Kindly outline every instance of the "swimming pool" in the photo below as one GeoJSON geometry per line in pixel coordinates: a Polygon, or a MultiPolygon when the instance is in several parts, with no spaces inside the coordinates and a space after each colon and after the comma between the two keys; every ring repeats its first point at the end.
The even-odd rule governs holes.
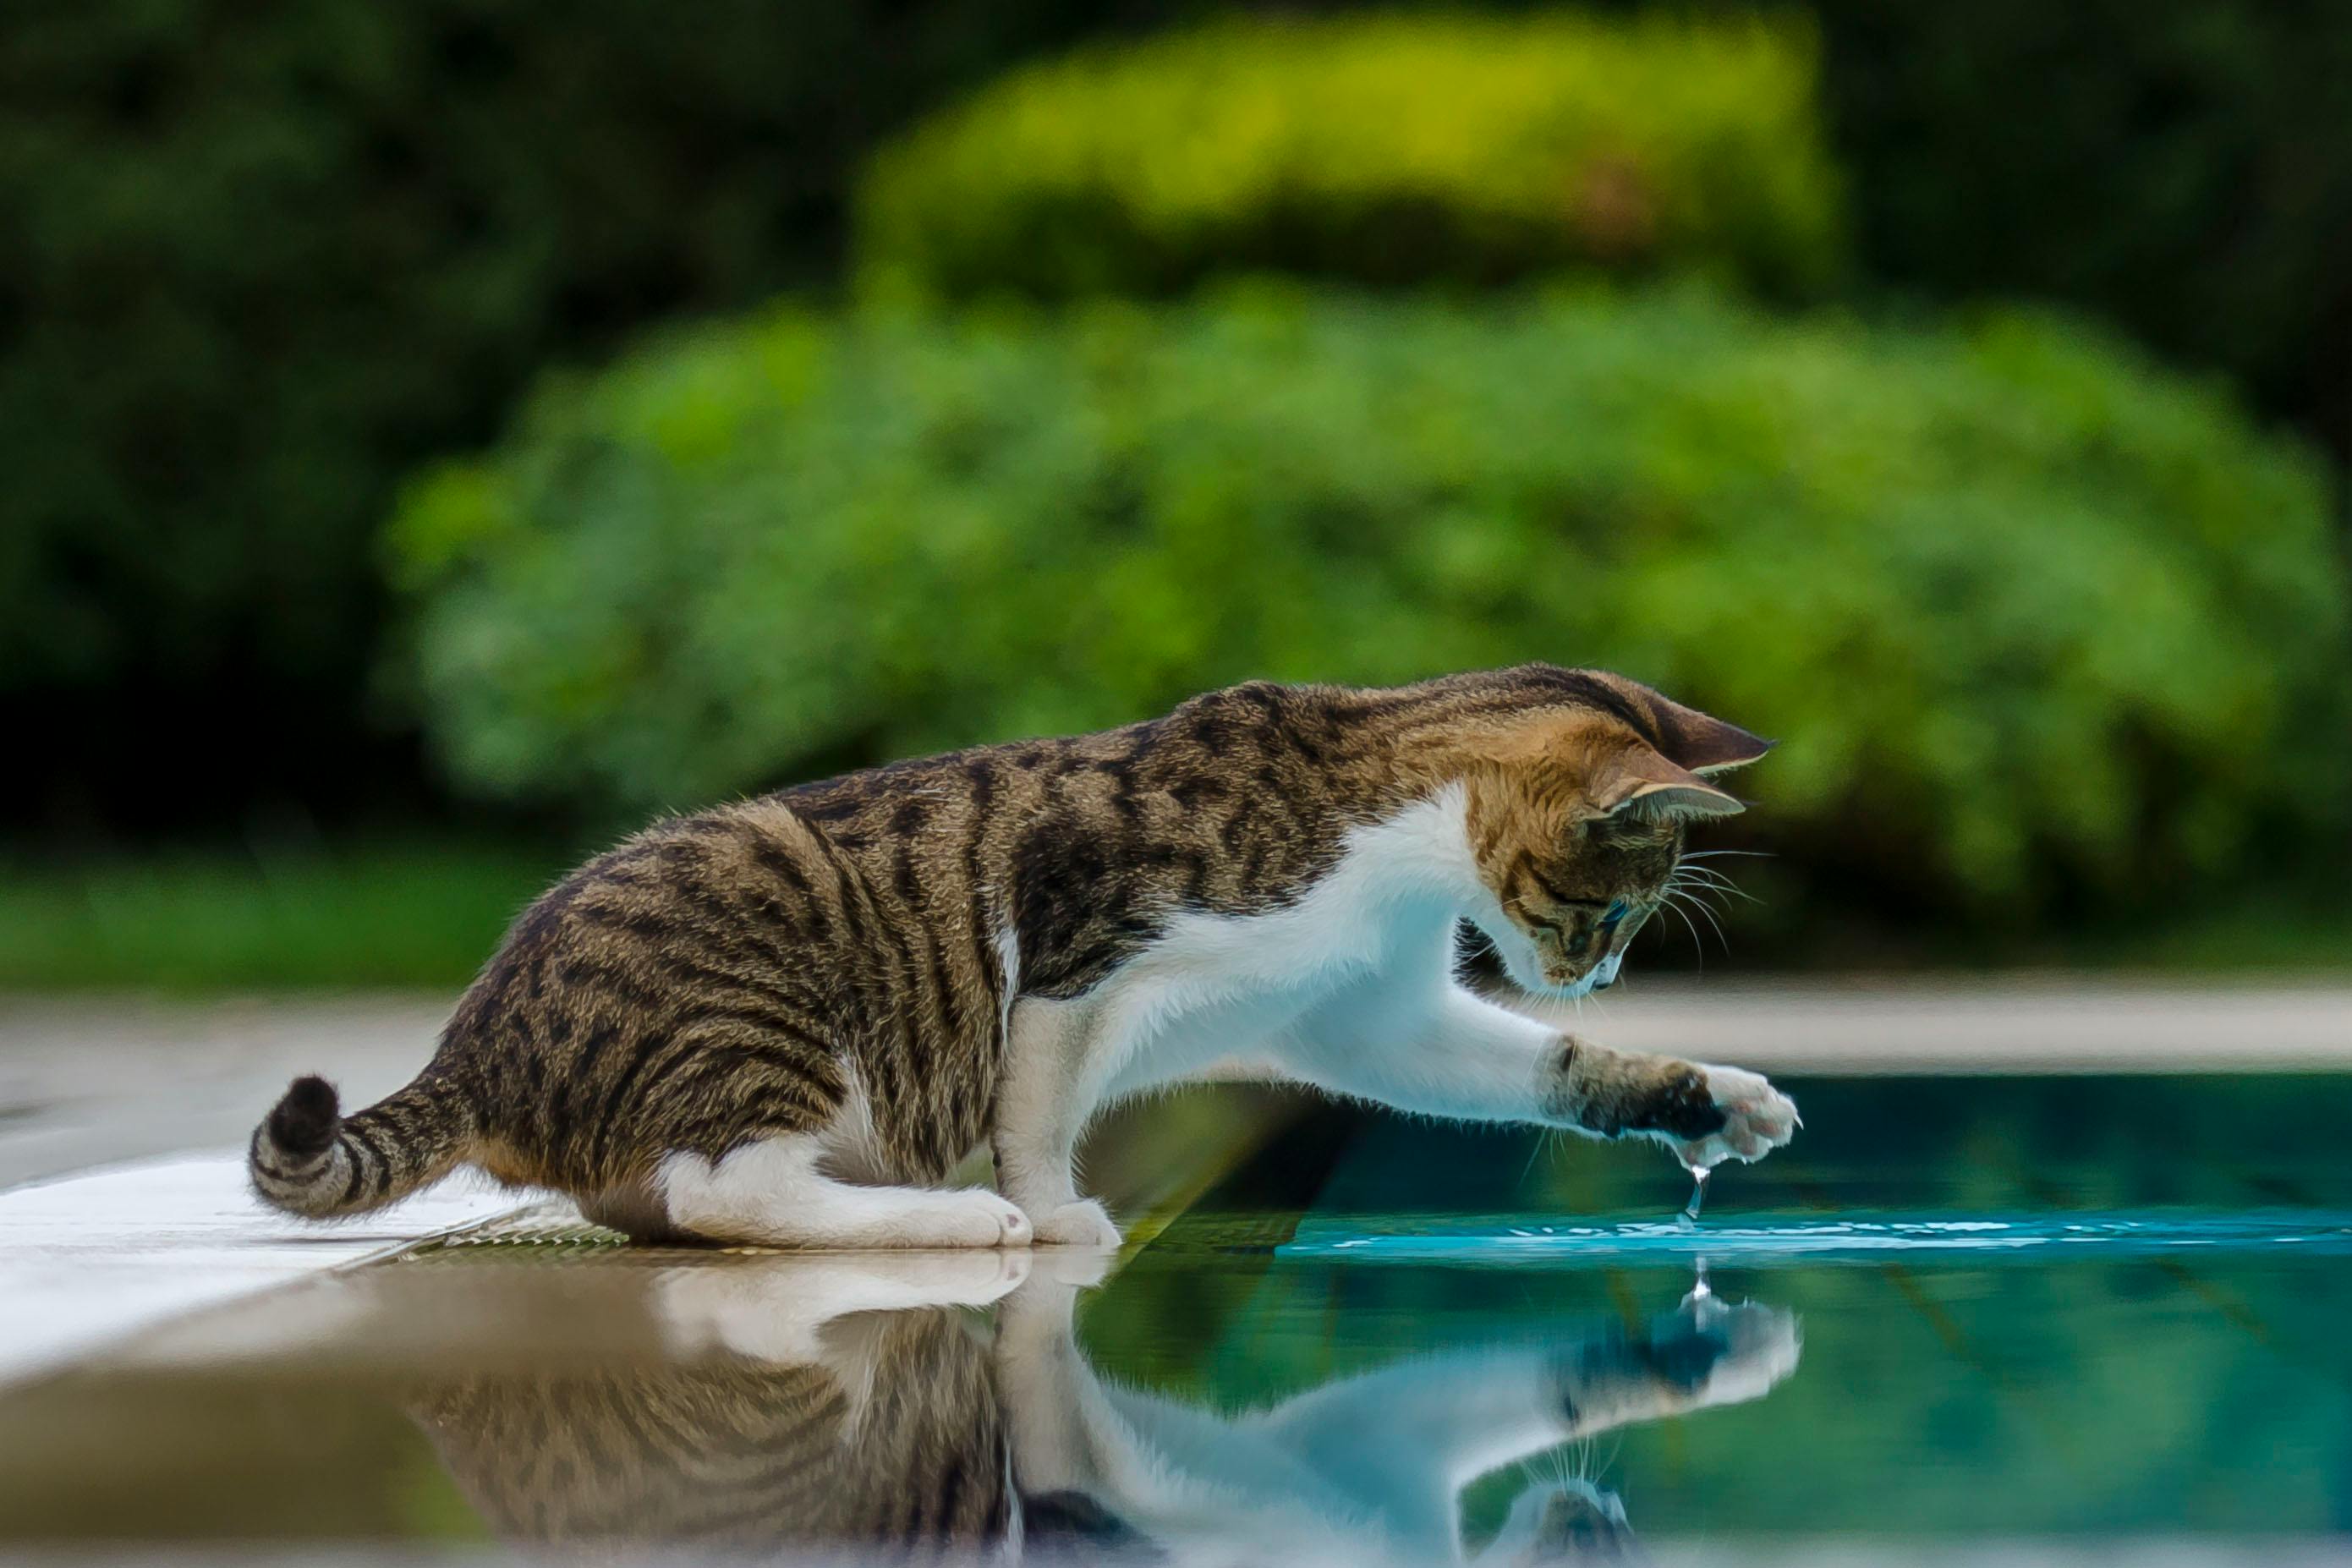
{"type": "MultiPolygon", "coordinates": [[[[2035,1535],[2330,1534],[2352,1529],[2352,1168],[2328,1131],[2352,1107],[2352,1079],[2295,1076],[2261,1079],[2132,1078],[1791,1080],[1808,1123],[1795,1145],[1758,1166],[1723,1169],[1696,1227],[1674,1223],[1688,1181],[1663,1153],[1334,1113],[1306,1175],[1270,1154],[1173,1226],[1083,1317],[1098,1364],[1162,1381],[1213,1404],[1261,1401],[1394,1357],[1547,1339],[1565,1348],[1683,1364],[1660,1384],[1712,1375],[1722,1355],[1682,1306],[1702,1279],[1708,1298],[1783,1315],[1801,1350],[1753,1397],[1612,1425],[1597,1455],[1567,1456],[1572,1470],[1621,1496],[1637,1535],[1726,1542],[1800,1536],[1956,1542],[2035,1535]],[[1223,1282],[1202,1340],[1172,1357],[1180,1329],[1126,1321],[1202,1271],[1223,1282]]],[[[1558,1476],[1562,1458],[1541,1455],[1472,1486],[1465,1526],[1475,1535],[1529,1477],[1558,1476]]]]}

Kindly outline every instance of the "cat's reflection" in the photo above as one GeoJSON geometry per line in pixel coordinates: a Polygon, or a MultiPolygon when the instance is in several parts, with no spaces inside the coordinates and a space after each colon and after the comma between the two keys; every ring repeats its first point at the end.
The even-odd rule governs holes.
{"type": "Polygon", "coordinates": [[[1415,1356],[1238,1416],[1121,1386],[1096,1374],[1073,1333],[1073,1300],[1100,1263],[1053,1254],[813,1258],[756,1267],[682,1268],[657,1283],[669,1357],[633,1366],[472,1377],[419,1390],[413,1407],[463,1489],[500,1533],[540,1543],[643,1542],[768,1552],[847,1548],[863,1556],[960,1560],[982,1555],[1183,1562],[1513,1563],[1611,1560],[1631,1551],[1625,1513],[1616,1496],[1584,1479],[1541,1482],[1522,1492],[1499,1533],[1467,1553],[1459,1516],[1463,1488],[1495,1468],[1624,1425],[1759,1396],[1796,1367],[1799,1333],[1788,1313],[1696,1296],[1639,1330],[1590,1327],[1538,1344],[1522,1337],[1415,1356]]]}
{"type": "Polygon", "coordinates": [[[700,1266],[669,1271],[652,1283],[663,1353],[543,1371],[488,1373],[419,1387],[410,1405],[462,1490],[498,1533],[532,1542],[700,1545],[730,1552],[849,1545],[951,1561],[1017,1539],[1021,1521],[1011,1481],[1008,1426],[983,1319],[957,1309],[991,1305],[1023,1281],[1025,1258],[990,1253],[846,1257],[700,1266]]]}

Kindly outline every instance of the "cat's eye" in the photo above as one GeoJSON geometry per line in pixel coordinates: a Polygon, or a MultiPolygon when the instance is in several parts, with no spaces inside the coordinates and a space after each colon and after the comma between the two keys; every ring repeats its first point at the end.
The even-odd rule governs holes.
{"type": "Polygon", "coordinates": [[[1601,917],[1601,927],[1604,931],[1612,931],[1630,914],[1632,908],[1630,900],[1621,897],[1611,901],[1601,917]]]}

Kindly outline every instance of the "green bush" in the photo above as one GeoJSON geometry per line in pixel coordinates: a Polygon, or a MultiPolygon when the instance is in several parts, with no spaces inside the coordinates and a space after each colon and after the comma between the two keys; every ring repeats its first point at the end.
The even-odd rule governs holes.
{"type": "Polygon", "coordinates": [[[1752,778],[1769,829],[1806,871],[1855,874],[1901,896],[2028,921],[2086,892],[2141,900],[2153,878],[2221,871],[2267,827],[2344,816],[2341,765],[2347,595],[2312,458],[2254,434],[2224,400],[2057,321],[2008,315],[1938,334],[1761,318],[1705,293],[1550,295],[1476,307],[1266,292],[1227,293],[1164,310],[1106,304],[1059,316],[820,318],[795,310],[669,339],[601,376],[548,384],[499,452],[415,489],[392,535],[418,605],[417,670],[446,758],[471,785],[635,813],[976,740],[1096,727],[1161,710],[1192,690],[1256,675],[1373,683],[1532,658],[1614,666],[1790,742],[1752,778]]]}
{"type": "MultiPolygon", "coordinates": [[[[847,178],[878,139],[1013,60],[1199,14],[1190,0],[699,2],[691,24],[633,0],[412,0],[400,5],[235,6],[205,0],[21,7],[0,56],[0,721],[38,741],[0,780],[0,816],[44,826],[240,823],[260,795],[329,806],[381,790],[414,798],[407,748],[369,748],[362,682],[382,608],[365,552],[400,472],[420,458],[487,439],[539,367],[600,355],[622,335],[674,312],[741,309],[782,286],[833,277],[847,178]]],[[[2352,270],[2340,264],[2352,209],[2352,159],[2333,156],[2352,33],[2326,3],[2050,5],[2036,0],[1819,0],[1824,93],[1865,272],[1944,296],[2043,295],[2099,311],[2171,355],[2226,369],[2341,450],[2352,428],[2352,270]]]]}
{"type": "Polygon", "coordinates": [[[1611,23],[1564,13],[1514,18],[1457,14],[1281,22],[1232,20],[1126,47],[1099,47],[1013,73],[878,153],[858,195],[858,261],[874,276],[952,297],[1001,289],[1039,297],[1170,294],[1219,272],[1275,269],[1384,284],[1490,284],[1576,264],[1622,273],[1698,267],[1782,292],[1820,283],[1837,258],[1834,183],[1817,115],[1814,50],[1806,34],[1750,20],[1704,24],[1654,16],[1611,23]]]}
{"type": "MultiPolygon", "coordinates": [[[[487,439],[540,366],[593,357],[643,323],[677,312],[741,309],[780,287],[834,276],[846,181],[877,140],[1004,66],[1092,36],[1157,28],[1200,12],[1189,0],[930,0],[780,5],[770,0],[701,0],[684,26],[670,9],[622,1],[414,0],[401,5],[235,6],[206,0],[23,7],[0,54],[0,721],[38,741],[0,780],[0,815],[44,827],[240,823],[262,796],[331,807],[379,791],[413,801],[413,760],[404,744],[372,748],[362,682],[382,610],[366,551],[399,474],[419,458],[487,439]]],[[[1941,295],[2044,294],[2101,312],[2170,354],[2225,368],[2341,449],[2352,426],[2352,269],[2339,264],[2352,206],[2352,159],[2330,157],[2352,39],[2337,7],[2308,0],[2221,8],[2195,0],[2056,7],[2035,0],[1819,0],[1824,90],[1865,272],[1941,295]]]]}

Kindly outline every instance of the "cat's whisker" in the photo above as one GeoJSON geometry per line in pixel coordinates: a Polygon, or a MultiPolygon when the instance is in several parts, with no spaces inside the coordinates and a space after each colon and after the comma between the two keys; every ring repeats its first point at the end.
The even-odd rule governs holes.
{"type": "Polygon", "coordinates": [[[1550,1128],[1540,1128],[1526,1165],[1523,1169],[1518,1184],[1523,1187],[1530,1176],[1538,1161],[1551,1146],[1553,1140],[1562,1135],[1557,1130],[1550,1128]]]}
{"type": "Polygon", "coordinates": [[[1698,907],[1716,916],[1720,916],[1729,912],[1724,906],[1703,894],[1695,895],[1693,901],[1698,907]]]}
{"type": "Polygon", "coordinates": [[[1738,889],[1726,889],[1704,884],[1695,884],[1676,889],[1701,908],[1707,909],[1718,914],[1728,914],[1727,907],[1715,901],[1717,896],[1727,890],[1736,892],[1738,889]]]}
{"type": "Polygon", "coordinates": [[[1672,880],[1676,884],[1705,886],[1755,901],[1753,895],[1748,893],[1725,875],[1710,868],[1696,867],[1678,867],[1672,880]]]}
{"type": "Polygon", "coordinates": [[[1668,909],[1681,920],[1693,937],[1695,951],[1697,956],[1699,972],[1704,973],[1704,944],[1700,938],[1697,929],[1681,905],[1681,900],[1669,895],[1663,906],[1668,909]]]}
{"type": "Polygon", "coordinates": [[[1727,876],[1712,868],[1696,867],[1678,867],[1669,879],[1671,886],[1705,887],[1745,898],[1753,898],[1727,876]]]}
{"type": "Polygon", "coordinates": [[[1673,889],[1673,896],[1675,901],[1686,907],[1704,909],[1712,909],[1708,895],[1712,890],[1701,887],[1686,886],[1673,889]]]}
{"type": "Polygon", "coordinates": [[[1692,891],[1711,894],[1738,900],[1750,904],[1760,904],[1762,900],[1743,889],[1726,884],[1696,883],[1686,885],[1692,891]]]}
{"type": "Polygon", "coordinates": [[[1720,922],[1717,919],[1715,910],[1701,901],[1695,906],[1714,930],[1727,954],[1728,951],[1728,941],[1720,922]]]}
{"type": "Polygon", "coordinates": [[[1673,894],[1680,900],[1695,905],[1706,905],[1708,892],[1712,890],[1695,884],[1672,888],[1673,894]]]}
{"type": "MultiPolygon", "coordinates": [[[[1685,891],[1677,891],[1670,899],[1670,903],[1679,910],[1695,910],[1714,930],[1725,951],[1728,952],[1728,942],[1720,922],[1711,907],[1685,891]]],[[[1685,914],[1685,924],[1690,924],[1688,915],[1685,914]]],[[[1697,941],[1697,933],[1694,926],[1694,939],[1697,941]]]]}
{"type": "Polygon", "coordinates": [[[1685,898],[1706,898],[1717,890],[1702,881],[1680,881],[1675,887],[1675,892],[1685,898]]]}

